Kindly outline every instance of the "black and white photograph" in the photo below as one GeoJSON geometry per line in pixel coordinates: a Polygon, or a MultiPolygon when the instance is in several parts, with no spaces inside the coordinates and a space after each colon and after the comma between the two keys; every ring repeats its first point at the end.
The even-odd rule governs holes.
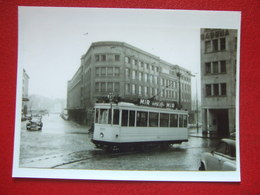
{"type": "Polygon", "coordinates": [[[204,11],[141,9],[45,7],[26,7],[20,6],[18,17],[18,57],[15,134],[13,170],[13,178],[45,178],[109,180],[162,181],[211,181],[234,182],[240,181],[239,139],[239,64],[241,12],[229,11],[204,11]]]}

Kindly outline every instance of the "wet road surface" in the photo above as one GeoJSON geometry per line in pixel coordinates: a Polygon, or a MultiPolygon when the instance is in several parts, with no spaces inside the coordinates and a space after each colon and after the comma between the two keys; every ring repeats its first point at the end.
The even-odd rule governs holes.
{"type": "Polygon", "coordinates": [[[167,150],[163,150],[156,148],[150,151],[142,152],[141,151],[108,153],[108,152],[95,148],[94,144],[90,141],[91,137],[88,133],[89,128],[85,126],[81,126],[70,121],[66,121],[59,117],[59,115],[50,114],[49,116],[43,116],[43,127],[42,131],[27,131],[25,127],[26,122],[22,122],[21,133],[20,158],[20,167],[47,168],[78,169],[111,170],[134,170],[183,171],[191,171],[198,170],[200,154],[206,151],[211,151],[219,141],[218,139],[209,139],[198,137],[194,137],[190,136],[188,142],[173,145],[167,150]]]}

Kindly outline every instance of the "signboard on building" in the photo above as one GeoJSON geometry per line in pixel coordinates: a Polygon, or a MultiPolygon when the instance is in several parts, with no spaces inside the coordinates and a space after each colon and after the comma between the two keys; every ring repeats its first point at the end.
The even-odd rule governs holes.
{"type": "Polygon", "coordinates": [[[138,101],[138,105],[147,106],[155,107],[164,108],[177,109],[178,107],[178,106],[177,102],[173,101],[172,102],[166,101],[160,101],[147,99],[141,98],[138,101]]]}

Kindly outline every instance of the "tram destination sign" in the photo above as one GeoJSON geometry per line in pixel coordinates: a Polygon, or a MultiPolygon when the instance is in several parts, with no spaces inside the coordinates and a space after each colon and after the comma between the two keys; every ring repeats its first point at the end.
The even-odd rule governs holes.
{"type": "Polygon", "coordinates": [[[177,102],[172,101],[174,102],[160,101],[152,100],[141,98],[140,98],[138,102],[138,105],[148,106],[162,108],[166,108],[177,109],[178,107],[178,106],[177,102]]]}

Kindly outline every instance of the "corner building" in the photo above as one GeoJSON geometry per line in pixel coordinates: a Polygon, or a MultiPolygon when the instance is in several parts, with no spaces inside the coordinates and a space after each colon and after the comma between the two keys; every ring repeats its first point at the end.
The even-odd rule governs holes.
{"type": "Polygon", "coordinates": [[[70,119],[74,120],[80,123],[91,124],[93,117],[93,107],[98,98],[102,97],[106,97],[110,94],[126,99],[147,98],[155,97],[155,99],[163,101],[175,101],[181,104],[184,109],[191,110],[191,73],[187,70],[177,65],[174,65],[162,60],[158,57],[128,44],[123,42],[96,42],[91,44],[90,48],[88,50],[81,58],[81,65],[70,81],[68,81],[67,92],[67,108],[70,119]]]}
{"type": "Polygon", "coordinates": [[[216,134],[219,136],[229,136],[230,133],[235,132],[236,100],[236,75],[237,41],[237,30],[223,29],[201,29],[201,83],[202,95],[201,93],[202,101],[202,117],[204,133],[209,133],[216,134]]]}

